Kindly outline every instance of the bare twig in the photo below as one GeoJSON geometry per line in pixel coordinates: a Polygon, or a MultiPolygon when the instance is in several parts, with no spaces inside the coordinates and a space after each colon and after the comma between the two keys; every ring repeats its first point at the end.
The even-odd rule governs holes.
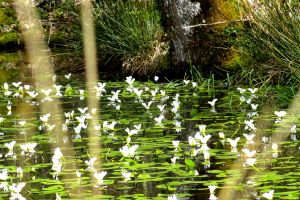
{"type": "Polygon", "coordinates": [[[239,20],[220,21],[221,22],[206,23],[199,24],[188,26],[184,26],[181,28],[191,28],[203,26],[219,25],[222,24],[231,23],[244,22],[251,21],[248,19],[237,19],[239,20]]]}

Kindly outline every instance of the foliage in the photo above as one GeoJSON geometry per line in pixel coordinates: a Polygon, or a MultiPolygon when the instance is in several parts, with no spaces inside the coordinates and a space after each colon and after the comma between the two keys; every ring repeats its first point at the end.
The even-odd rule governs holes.
{"type": "Polygon", "coordinates": [[[260,2],[254,1],[256,3],[250,4],[244,1],[245,14],[250,20],[250,29],[245,32],[246,34],[245,38],[246,43],[243,47],[245,52],[250,55],[253,62],[252,68],[257,69],[255,66],[259,65],[259,70],[264,72],[264,75],[269,77],[269,79],[276,79],[280,82],[284,81],[294,75],[298,80],[300,77],[299,62],[300,50],[300,33],[299,2],[295,1],[287,1],[284,3],[280,1],[272,0],[269,0],[260,2]]]}
{"type": "Polygon", "coordinates": [[[145,73],[149,72],[149,67],[166,53],[166,43],[161,42],[161,38],[163,34],[162,29],[160,26],[160,17],[159,13],[156,9],[154,1],[151,0],[147,1],[135,1],[137,0],[122,1],[118,0],[113,2],[106,0],[97,4],[94,10],[96,35],[97,45],[100,55],[106,59],[115,58],[123,60],[123,67],[128,70],[132,71],[136,71],[140,73],[145,73]]]}

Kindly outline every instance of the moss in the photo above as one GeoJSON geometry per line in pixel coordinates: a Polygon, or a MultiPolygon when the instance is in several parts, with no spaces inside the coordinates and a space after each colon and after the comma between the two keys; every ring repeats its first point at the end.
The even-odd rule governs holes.
{"type": "Polygon", "coordinates": [[[19,36],[17,30],[17,21],[15,11],[12,6],[12,4],[8,3],[8,1],[5,2],[7,3],[2,3],[0,0],[0,46],[5,46],[5,47],[9,46],[13,46],[18,45],[19,36]]]}
{"type": "Polygon", "coordinates": [[[18,45],[18,42],[19,38],[18,33],[14,32],[7,32],[9,33],[0,34],[0,46],[16,45],[18,45]]]}

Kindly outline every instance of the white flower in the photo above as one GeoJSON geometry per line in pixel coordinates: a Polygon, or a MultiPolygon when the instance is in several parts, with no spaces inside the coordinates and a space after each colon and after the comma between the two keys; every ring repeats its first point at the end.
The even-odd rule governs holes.
{"type": "Polygon", "coordinates": [[[219,136],[221,139],[225,138],[225,134],[223,132],[219,132],[219,136]]]}
{"type": "Polygon", "coordinates": [[[176,195],[170,195],[169,197],[168,195],[168,200],[178,200],[176,195]]]}
{"type": "Polygon", "coordinates": [[[256,110],[258,106],[258,104],[250,104],[252,109],[252,110],[256,110]]]}
{"type": "Polygon", "coordinates": [[[21,167],[17,167],[16,171],[18,176],[18,177],[22,178],[23,176],[23,169],[21,167]]]}
{"type": "Polygon", "coordinates": [[[207,125],[199,125],[199,129],[202,134],[205,134],[206,126],[207,125]]]}
{"type": "Polygon", "coordinates": [[[165,107],[165,105],[157,105],[157,106],[162,113],[165,107]]]}
{"type": "Polygon", "coordinates": [[[138,131],[142,130],[141,129],[141,124],[136,124],[138,125],[134,125],[134,128],[138,131]]]}
{"type": "Polygon", "coordinates": [[[47,114],[40,116],[40,120],[45,123],[48,122],[49,118],[51,115],[52,114],[47,113],[49,114],[47,114]]]}
{"type": "Polygon", "coordinates": [[[139,97],[141,97],[141,96],[143,92],[143,90],[139,90],[136,88],[133,89],[133,90],[135,94],[139,97]]]}
{"type": "Polygon", "coordinates": [[[7,180],[8,176],[8,172],[7,169],[3,169],[1,170],[0,171],[0,180],[7,180]]]}
{"type": "Polygon", "coordinates": [[[125,130],[128,134],[130,136],[134,135],[138,133],[138,130],[135,129],[131,130],[128,128],[125,129],[125,130]]]}
{"type": "Polygon", "coordinates": [[[259,89],[257,88],[248,88],[249,91],[253,94],[259,89]]]}
{"type": "Polygon", "coordinates": [[[23,83],[21,82],[12,82],[12,85],[16,87],[17,88],[23,83]]]}
{"type": "Polygon", "coordinates": [[[113,121],[113,123],[112,121],[110,125],[107,121],[104,121],[103,124],[103,128],[107,128],[108,129],[113,130],[115,126],[117,123],[118,122],[113,121]]]}
{"type": "Polygon", "coordinates": [[[244,166],[254,166],[254,165],[256,162],[256,158],[247,158],[245,164],[244,162],[244,166]]]}
{"type": "Polygon", "coordinates": [[[88,166],[86,170],[94,170],[94,162],[98,159],[96,157],[92,157],[92,158],[89,159],[91,160],[87,160],[86,159],[85,164],[89,165],[88,166]]]}
{"type": "Polygon", "coordinates": [[[245,155],[245,157],[250,158],[255,156],[256,152],[256,150],[251,151],[248,149],[242,149],[242,150],[245,155]]]}
{"type": "Polygon", "coordinates": [[[176,149],[178,148],[180,141],[176,140],[173,140],[172,143],[176,149]]]}
{"type": "Polygon", "coordinates": [[[270,191],[262,194],[262,198],[263,197],[270,200],[273,199],[274,190],[270,190],[270,191]]]}
{"type": "Polygon", "coordinates": [[[246,126],[245,125],[245,130],[251,130],[255,131],[256,129],[255,125],[253,124],[254,120],[252,119],[250,120],[244,120],[244,122],[246,126]]]}
{"type": "Polygon", "coordinates": [[[131,172],[127,172],[125,171],[123,172],[122,173],[123,178],[124,176],[124,181],[128,181],[131,180],[131,172]]]}
{"type": "Polygon", "coordinates": [[[65,74],[65,78],[69,80],[70,79],[72,74],[70,73],[66,75],[65,74]]]}
{"type": "Polygon", "coordinates": [[[154,78],[154,81],[158,81],[159,79],[158,75],[157,77],[156,75],[154,78]]]}
{"type": "Polygon", "coordinates": [[[149,110],[151,105],[153,102],[154,101],[149,101],[148,104],[147,104],[143,102],[142,105],[148,110],[149,110]]]}
{"type": "Polygon", "coordinates": [[[271,148],[272,148],[273,151],[277,151],[278,149],[278,144],[277,143],[273,143],[271,148]]]}
{"type": "Polygon", "coordinates": [[[210,194],[209,199],[210,200],[217,200],[218,199],[214,194],[210,194]]]}
{"type": "Polygon", "coordinates": [[[216,102],[218,99],[213,99],[212,101],[208,101],[208,105],[209,104],[213,107],[214,107],[216,102]]]}
{"type": "Polygon", "coordinates": [[[240,140],[240,137],[238,137],[234,139],[228,138],[227,140],[230,144],[232,148],[236,148],[239,140],[240,140]]]}
{"type": "Polygon", "coordinates": [[[60,90],[61,90],[62,86],[63,85],[55,85],[54,83],[53,87],[55,88],[56,92],[56,94],[55,95],[59,97],[63,96],[60,90]]]}
{"type": "Polygon", "coordinates": [[[5,143],[4,146],[6,146],[9,150],[9,151],[6,155],[6,157],[12,156],[13,154],[13,150],[14,146],[16,143],[16,141],[12,141],[8,143],[5,143]]]}
{"type": "Polygon", "coordinates": [[[165,119],[163,115],[162,114],[158,117],[154,118],[155,122],[156,120],[156,125],[161,125],[163,119],[165,119]]]}
{"type": "Polygon", "coordinates": [[[191,80],[183,80],[184,84],[187,85],[190,81],[191,80]]]}
{"type": "Polygon", "coordinates": [[[130,85],[132,85],[134,82],[135,80],[136,79],[131,76],[127,76],[129,77],[126,77],[126,82],[130,85]]]}
{"type": "Polygon", "coordinates": [[[194,138],[190,136],[189,135],[188,140],[190,146],[195,146],[197,143],[195,139],[196,138],[194,138]]]}
{"type": "Polygon", "coordinates": [[[261,140],[262,140],[263,143],[267,143],[269,139],[268,137],[263,136],[261,140]]]}
{"type": "Polygon", "coordinates": [[[37,143],[24,143],[26,144],[21,144],[20,146],[22,151],[21,154],[22,155],[24,155],[26,153],[32,154],[36,152],[35,151],[34,149],[37,145],[37,143]]]}
{"type": "Polygon", "coordinates": [[[216,191],[214,190],[218,187],[215,185],[209,185],[208,187],[211,194],[212,194],[216,191]]]}
{"type": "Polygon", "coordinates": [[[130,147],[129,147],[126,145],[124,146],[121,148],[120,147],[120,151],[124,157],[131,157],[135,155],[135,152],[138,147],[138,145],[134,145],[130,147]]]}
{"type": "Polygon", "coordinates": [[[176,160],[180,157],[173,156],[175,157],[171,158],[171,160],[172,164],[176,164],[176,160]]]}
{"type": "Polygon", "coordinates": [[[291,133],[295,134],[297,132],[296,129],[297,128],[296,125],[293,125],[290,130],[291,133]]]}
{"type": "Polygon", "coordinates": [[[204,154],[204,158],[205,160],[209,160],[210,158],[210,154],[208,150],[204,150],[203,153],[204,154]]]}
{"type": "Polygon", "coordinates": [[[241,94],[246,92],[246,89],[240,88],[239,87],[237,88],[241,94]]]}
{"type": "Polygon", "coordinates": [[[80,100],[83,100],[84,99],[84,95],[85,91],[81,89],[79,91],[80,96],[80,100]]]}
{"type": "Polygon", "coordinates": [[[97,180],[97,183],[98,185],[103,184],[103,178],[107,175],[107,171],[96,172],[95,170],[94,175],[94,176],[97,180]]]}
{"type": "Polygon", "coordinates": [[[256,136],[253,134],[243,134],[243,135],[246,139],[247,140],[246,143],[249,144],[254,144],[255,142],[254,143],[253,138],[256,136]]]}
{"type": "Polygon", "coordinates": [[[196,82],[192,82],[192,87],[196,87],[198,84],[196,82]]]}
{"type": "Polygon", "coordinates": [[[287,113],[286,111],[276,111],[274,112],[277,117],[280,118],[284,117],[287,113]]]}
{"type": "Polygon", "coordinates": [[[153,97],[155,97],[157,92],[159,91],[156,89],[155,90],[151,90],[150,92],[153,97]]]}
{"type": "Polygon", "coordinates": [[[15,183],[13,183],[10,187],[9,185],[10,192],[11,190],[11,195],[10,199],[12,200],[17,199],[22,200],[26,200],[26,198],[25,198],[20,194],[21,190],[25,187],[25,183],[23,182],[17,184],[15,183]]]}

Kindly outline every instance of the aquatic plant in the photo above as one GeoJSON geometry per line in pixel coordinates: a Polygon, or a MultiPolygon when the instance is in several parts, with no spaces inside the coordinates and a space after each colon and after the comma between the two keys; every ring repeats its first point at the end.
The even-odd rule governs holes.
{"type": "Polygon", "coordinates": [[[260,71],[263,76],[268,76],[270,80],[276,80],[282,83],[286,82],[291,79],[291,75],[299,81],[300,74],[299,71],[299,52],[300,47],[299,42],[299,19],[298,14],[299,6],[299,2],[295,1],[283,1],[269,0],[267,1],[252,1],[255,3],[249,3],[248,1],[244,1],[244,16],[250,20],[250,24],[249,30],[245,32],[247,35],[246,39],[247,43],[243,48],[251,57],[254,62],[252,67],[260,71]],[[257,63],[259,63],[259,69],[254,65],[258,66],[257,63]]]}

